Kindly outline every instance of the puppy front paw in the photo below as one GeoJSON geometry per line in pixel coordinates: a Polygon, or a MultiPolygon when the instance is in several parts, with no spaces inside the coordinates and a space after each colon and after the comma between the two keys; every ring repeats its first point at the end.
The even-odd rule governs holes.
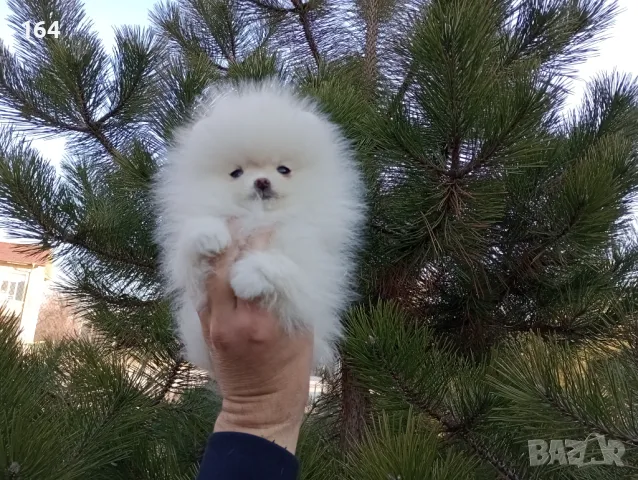
{"type": "Polygon", "coordinates": [[[196,259],[203,257],[216,255],[229,246],[232,240],[230,232],[226,225],[222,222],[217,220],[213,221],[208,220],[192,224],[184,234],[183,248],[190,254],[191,258],[196,259]]]}
{"type": "Polygon", "coordinates": [[[238,297],[247,300],[252,300],[261,297],[272,295],[275,291],[274,285],[272,284],[264,273],[258,260],[255,256],[247,256],[234,264],[231,270],[230,283],[233,290],[238,297]]]}

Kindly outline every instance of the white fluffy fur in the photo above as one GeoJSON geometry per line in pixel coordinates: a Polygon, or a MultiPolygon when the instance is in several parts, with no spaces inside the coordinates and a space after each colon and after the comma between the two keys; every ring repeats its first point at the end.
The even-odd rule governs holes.
{"type": "Polygon", "coordinates": [[[210,372],[211,365],[196,312],[205,302],[204,279],[210,272],[204,257],[218,255],[231,241],[227,220],[232,217],[239,218],[243,236],[260,227],[274,227],[274,234],[267,250],[248,252],[232,266],[230,284],[238,297],[248,299],[260,298],[273,309],[287,329],[308,327],[314,331],[316,364],[328,364],[333,357],[334,343],[341,334],[340,315],[352,298],[354,256],[364,215],[362,183],[349,147],[337,127],[320,114],[313,104],[274,82],[257,84],[246,84],[218,92],[205,102],[200,116],[181,132],[156,181],[156,202],[159,210],[158,239],[162,252],[162,264],[170,292],[176,297],[177,326],[189,361],[210,372]],[[278,197],[264,201],[255,195],[254,179],[268,177],[278,197]],[[240,166],[244,174],[236,180],[229,174],[240,166]],[[289,175],[278,174],[277,167],[284,165],[292,171],[289,175]]]}

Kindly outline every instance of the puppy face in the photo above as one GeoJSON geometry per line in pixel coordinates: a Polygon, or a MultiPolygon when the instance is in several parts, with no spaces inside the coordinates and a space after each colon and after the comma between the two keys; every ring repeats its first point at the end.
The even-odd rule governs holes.
{"type": "Polygon", "coordinates": [[[218,98],[211,109],[187,131],[181,141],[181,148],[175,153],[189,190],[202,192],[202,198],[207,198],[219,208],[223,205],[228,206],[227,214],[234,215],[260,208],[287,214],[302,211],[310,212],[319,207],[331,193],[336,182],[343,182],[349,177],[343,174],[343,160],[347,155],[340,137],[330,122],[314,111],[312,106],[301,101],[285,91],[267,89],[248,90],[218,98]]]}
{"type": "Polygon", "coordinates": [[[264,202],[271,206],[275,203],[283,201],[289,197],[292,192],[293,183],[300,172],[292,169],[298,165],[294,162],[275,161],[274,159],[248,159],[234,163],[229,163],[227,169],[227,181],[234,200],[243,205],[254,202],[264,202]]]}

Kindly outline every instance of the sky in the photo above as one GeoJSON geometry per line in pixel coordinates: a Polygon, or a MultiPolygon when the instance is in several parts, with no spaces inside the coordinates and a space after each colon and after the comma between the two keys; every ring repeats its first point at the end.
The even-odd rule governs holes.
{"type": "MultiPolygon", "coordinates": [[[[113,28],[122,25],[148,25],[148,12],[157,1],[153,0],[85,0],[84,4],[87,17],[92,20],[95,29],[100,36],[106,49],[111,50],[114,44],[114,37],[113,28]]],[[[63,137],[44,140],[34,140],[32,145],[54,164],[58,164],[64,155],[65,143],[63,137]]],[[[4,42],[11,43],[12,32],[8,25],[7,18],[10,13],[6,0],[0,0],[0,37],[4,42]]],[[[6,236],[0,228],[0,241],[6,240],[6,236]]]]}
{"type": "MultiPolygon", "coordinates": [[[[154,0],[84,0],[84,5],[87,18],[91,19],[95,30],[100,36],[107,51],[112,50],[114,43],[114,27],[125,25],[148,25],[149,10],[158,2],[154,0]]],[[[64,153],[65,143],[63,137],[45,140],[34,140],[33,145],[41,151],[43,155],[55,164],[59,163],[64,153]]],[[[11,42],[12,32],[8,25],[7,18],[10,13],[6,0],[0,0],[0,38],[6,42],[11,42]]],[[[0,230],[0,240],[3,234],[0,230]]]]}
{"type": "MultiPolygon", "coordinates": [[[[599,72],[616,70],[631,73],[638,76],[638,9],[638,0],[619,0],[618,3],[622,11],[617,17],[615,23],[610,29],[605,40],[600,43],[598,53],[579,66],[577,76],[572,87],[573,92],[570,105],[575,106],[582,94],[586,81],[599,72]]],[[[109,51],[113,47],[113,27],[123,25],[148,25],[148,12],[157,0],[85,0],[84,4],[88,18],[92,19],[95,28],[109,51]]],[[[65,142],[61,137],[47,140],[34,140],[33,145],[47,158],[56,165],[64,155],[65,142]]],[[[12,33],[9,29],[6,19],[9,14],[6,0],[0,0],[0,38],[6,42],[10,42],[12,33]]],[[[0,230],[0,241],[4,235],[0,230]]]]}

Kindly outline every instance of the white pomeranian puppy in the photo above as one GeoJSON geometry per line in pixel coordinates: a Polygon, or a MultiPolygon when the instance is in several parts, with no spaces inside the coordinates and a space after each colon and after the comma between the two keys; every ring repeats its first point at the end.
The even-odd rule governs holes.
{"type": "Polygon", "coordinates": [[[230,283],[237,297],[248,300],[259,299],[280,319],[287,331],[306,328],[314,332],[316,365],[329,365],[334,353],[334,343],[341,335],[340,316],[353,297],[354,256],[359,243],[364,215],[364,189],[351,149],[337,127],[320,113],[314,104],[275,82],[261,83],[247,83],[216,92],[204,103],[201,115],[178,135],[175,147],[170,152],[156,179],[155,198],[158,209],[157,237],[161,248],[163,272],[175,301],[178,332],[185,347],[186,358],[198,367],[211,371],[210,360],[197,312],[206,303],[205,280],[211,271],[207,258],[220,253],[232,242],[227,222],[233,217],[240,224],[242,238],[259,229],[272,229],[272,236],[267,250],[245,252],[231,268],[230,283]]]}

